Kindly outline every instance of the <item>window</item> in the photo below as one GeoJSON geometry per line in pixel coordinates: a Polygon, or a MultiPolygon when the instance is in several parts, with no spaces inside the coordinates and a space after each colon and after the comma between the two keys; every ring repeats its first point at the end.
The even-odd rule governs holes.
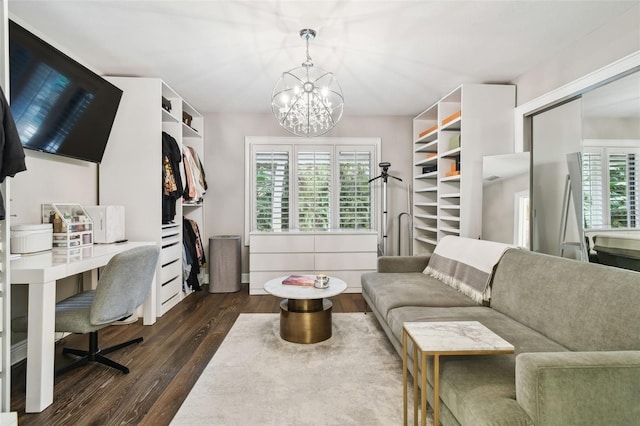
{"type": "Polygon", "coordinates": [[[279,231],[289,228],[289,153],[285,151],[273,151],[269,152],[260,152],[256,153],[256,179],[255,183],[256,199],[256,229],[262,231],[279,231]]]}
{"type": "Polygon", "coordinates": [[[372,176],[371,163],[372,165],[371,153],[362,151],[341,151],[339,155],[340,192],[339,199],[339,227],[342,229],[371,229],[371,186],[368,181],[372,176]]]}
{"type": "Polygon", "coordinates": [[[292,229],[311,231],[335,229],[371,229],[375,227],[373,185],[369,183],[380,147],[379,138],[324,138],[311,140],[294,138],[248,138],[247,145],[249,155],[247,159],[248,195],[247,204],[250,208],[247,220],[247,230],[268,231],[276,232],[292,229]]]}
{"type": "Polygon", "coordinates": [[[325,230],[330,228],[331,220],[330,200],[331,190],[331,153],[327,151],[311,151],[305,150],[297,153],[297,184],[298,228],[302,230],[325,230]]]}
{"type": "Polygon", "coordinates": [[[640,150],[632,148],[590,147],[585,149],[582,159],[584,218],[586,229],[601,228],[638,228],[638,191],[639,187],[637,168],[637,160],[640,150]]]}

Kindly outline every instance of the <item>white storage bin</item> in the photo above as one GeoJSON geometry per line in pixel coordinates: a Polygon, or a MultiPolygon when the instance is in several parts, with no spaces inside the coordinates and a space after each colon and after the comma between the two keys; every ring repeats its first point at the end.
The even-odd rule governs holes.
{"type": "Polygon", "coordinates": [[[52,249],[53,231],[52,224],[37,224],[33,225],[17,225],[11,226],[10,247],[11,253],[20,254],[32,253],[52,249]]]}

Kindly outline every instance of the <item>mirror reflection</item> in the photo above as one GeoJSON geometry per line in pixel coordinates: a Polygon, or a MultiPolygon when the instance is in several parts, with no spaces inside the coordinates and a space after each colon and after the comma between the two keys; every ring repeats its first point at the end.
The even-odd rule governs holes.
{"type": "Polygon", "coordinates": [[[517,245],[528,248],[530,244],[529,231],[530,226],[529,221],[530,214],[529,205],[529,183],[530,179],[529,168],[530,157],[528,151],[519,153],[483,157],[483,222],[482,235],[483,239],[517,245]]]}
{"type": "Polygon", "coordinates": [[[532,224],[531,249],[539,252],[640,270],[640,186],[637,167],[640,160],[640,73],[636,72],[594,89],[572,100],[533,116],[531,122],[532,133],[531,144],[531,188],[532,224]]]}
{"type": "Polygon", "coordinates": [[[582,98],[582,183],[584,231],[590,251],[590,260],[614,266],[640,270],[640,185],[638,171],[640,159],[640,73],[634,73],[585,94],[582,98]]]}

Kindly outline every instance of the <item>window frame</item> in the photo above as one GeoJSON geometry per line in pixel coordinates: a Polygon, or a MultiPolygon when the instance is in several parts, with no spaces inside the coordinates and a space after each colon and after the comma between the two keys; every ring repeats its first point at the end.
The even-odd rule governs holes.
{"type": "MultiPolygon", "coordinates": [[[[372,178],[376,173],[376,167],[379,161],[381,149],[381,139],[372,137],[341,137],[331,138],[327,137],[313,138],[275,137],[247,136],[245,140],[245,222],[244,237],[245,245],[249,245],[249,237],[251,232],[293,232],[308,233],[317,232],[346,231],[350,229],[339,229],[339,219],[340,171],[338,165],[340,151],[369,151],[371,155],[371,168],[372,178]],[[256,214],[255,191],[255,164],[256,153],[264,150],[283,151],[289,152],[290,170],[289,186],[290,190],[289,199],[289,210],[290,229],[281,231],[259,231],[254,228],[254,219],[256,214]],[[298,175],[298,152],[309,150],[330,151],[332,167],[330,201],[331,205],[330,226],[327,231],[298,231],[298,224],[297,178],[298,175]],[[295,194],[292,190],[296,185],[295,194]]],[[[376,231],[380,229],[381,216],[378,211],[381,187],[380,179],[371,183],[371,221],[372,229],[376,231]]]]}
{"type": "MultiPolygon", "coordinates": [[[[640,140],[583,140],[583,152],[590,153],[600,154],[602,183],[602,227],[585,228],[585,231],[600,230],[623,230],[636,229],[640,228],[640,224],[634,228],[626,227],[612,227],[611,220],[610,180],[609,161],[609,154],[636,154],[636,163],[640,164],[640,140]]],[[[636,218],[640,218],[640,207],[636,209],[636,218]]],[[[640,165],[635,168],[640,170],[640,165]]],[[[637,192],[640,188],[636,188],[637,192]]]]}

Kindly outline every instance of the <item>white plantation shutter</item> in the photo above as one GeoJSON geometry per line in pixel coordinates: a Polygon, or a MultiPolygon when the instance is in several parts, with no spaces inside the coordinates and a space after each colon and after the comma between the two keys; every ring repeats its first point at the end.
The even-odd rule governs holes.
{"type": "Polygon", "coordinates": [[[266,231],[276,231],[289,229],[289,153],[285,151],[279,152],[257,152],[255,159],[255,225],[257,230],[266,231]]]}
{"type": "Polygon", "coordinates": [[[339,178],[340,182],[339,201],[339,228],[344,229],[367,229],[371,228],[371,205],[372,201],[371,194],[371,187],[368,181],[371,176],[372,153],[367,151],[340,151],[339,156],[339,178]]]}
{"type": "Polygon", "coordinates": [[[609,162],[608,166],[609,176],[610,211],[611,227],[636,227],[637,194],[636,155],[632,153],[609,153],[608,158],[609,162]]]}
{"type": "Polygon", "coordinates": [[[586,148],[583,154],[583,192],[585,229],[602,228],[633,228],[638,227],[638,207],[640,203],[638,191],[639,186],[637,168],[638,150],[627,148],[586,148]]]}
{"type": "Polygon", "coordinates": [[[297,196],[298,226],[300,230],[325,230],[331,228],[331,180],[332,170],[331,153],[327,151],[300,151],[297,155],[297,196]]]}
{"type": "Polygon", "coordinates": [[[583,200],[585,228],[588,229],[601,228],[604,226],[605,208],[605,199],[602,169],[602,152],[584,152],[582,156],[583,178],[583,200]]]}
{"type": "Polygon", "coordinates": [[[265,143],[253,142],[248,146],[246,161],[247,183],[245,232],[257,231],[274,232],[290,230],[315,231],[342,229],[375,229],[376,193],[374,189],[381,187],[369,184],[379,154],[380,140],[349,138],[348,143],[329,143],[311,144],[307,141],[283,143],[265,137],[265,143]]]}

